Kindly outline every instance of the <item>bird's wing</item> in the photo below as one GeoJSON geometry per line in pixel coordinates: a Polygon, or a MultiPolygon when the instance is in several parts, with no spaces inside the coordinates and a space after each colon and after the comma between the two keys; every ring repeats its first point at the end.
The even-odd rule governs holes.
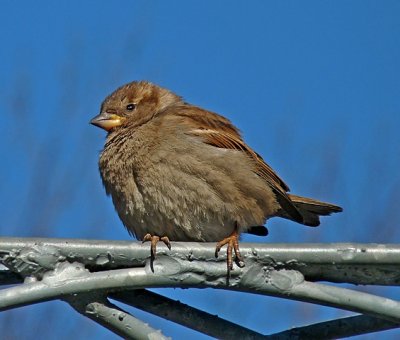
{"type": "Polygon", "coordinates": [[[198,128],[190,131],[190,134],[200,137],[206,144],[212,145],[221,148],[238,150],[246,153],[255,162],[255,172],[267,182],[275,189],[284,193],[289,192],[289,188],[284,182],[262,158],[262,157],[255,152],[241,140],[239,135],[234,135],[228,132],[204,128],[198,128]]]}
{"type": "Polygon", "coordinates": [[[289,187],[285,183],[263,159],[262,157],[245,144],[241,137],[238,129],[232,125],[230,121],[220,115],[191,106],[189,110],[180,110],[179,115],[192,122],[187,125],[191,127],[185,133],[201,138],[204,143],[220,148],[231,149],[244,152],[254,161],[255,167],[255,173],[265,180],[274,192],[280,205],[295,221],[302,222],[303,218],[288,196],[289,187]]]}

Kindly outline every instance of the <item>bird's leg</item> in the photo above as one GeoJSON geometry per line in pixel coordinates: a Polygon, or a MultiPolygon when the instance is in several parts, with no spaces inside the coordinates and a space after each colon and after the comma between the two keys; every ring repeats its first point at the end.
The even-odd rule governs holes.
{"type": "Polygon", "coordinates": [[[235,253],[235,262],[240,268],[244,267],[244,263],[239,250],[239,240],[238,226],[236,222],[234,230],[231,235],[230,235],[219,242],[217,243],[215,253],[215,257],[218,257],[218,254],[221,249],[224,245],[227,245],[227,263],[228,277],[231,270],[233,270],[233,250],[235,253]]]}
{"type": "Polygon", "coordinates": [[[169,238],[166,236],[160,237],[156,235],[152,235],[149,233],[144,236],[142,243],[149,241],[151,242],[150,255],[150,266],[152,271],[154,272],[153,263],[156,256],[156,250],[157,244],[160,240],[161,241],[167,246],[169,250],[171,250],[171,246],[169,238]]]}

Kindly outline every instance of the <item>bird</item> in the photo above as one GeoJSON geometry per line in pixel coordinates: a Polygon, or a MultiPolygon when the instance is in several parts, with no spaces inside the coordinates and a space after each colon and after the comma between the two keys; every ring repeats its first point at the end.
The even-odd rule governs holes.
{"type": "Polygon", "coordinates": [[[215,256],[217,257],[222,247],[227,246],[227,269],[229,274],[234,262],[241,268],[245,265],[239,249],[239,239],[242,232],[263,236],[269,234],[265,224],[271,217],[279,217],[312,227],[320,225],[320,217],[343,211],[339,206],[309,198],[290,194],[288,186],[264,160],[261,156],[245,143],[239,130],[224,116],[188,103],[171,91],[147,81],[133,81],[118,88],[102,101],[99,114],[92,119],[90,123],[107,131],[106,141],[99,159],[99,170],[106,193],[111,196],[115,209],[128,232],[143,242],[150,241],[151,269],[156,255],[157,242],[161,241],[171,250],[171,241],[216,242],[215,256]]]}

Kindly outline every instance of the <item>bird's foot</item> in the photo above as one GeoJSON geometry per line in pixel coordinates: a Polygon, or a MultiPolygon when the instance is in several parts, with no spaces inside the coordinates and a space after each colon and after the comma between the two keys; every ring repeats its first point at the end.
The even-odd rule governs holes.
{"type": "Polygon", "coordinates": [[[237,225],[231,235],[225,238],[216,244],[215,257],[218,257],[218,254],[221,249],[224,245],[227,245],[227,265],[228,277],[229,279],[230,271],[234,269],[233,268],[233,250],[235,254],[235,263],[241,268],[245,266],[245,265],[239,250],[239,237],[238,228],[237,225]]]}
{"type": "Polygon", "coordinates": [[[153,263],[156,256],[156,252],[157,244],[160,240],[161,241],[167,246],[169,250],[171,250],[171,246],[169,238],[166,236],[161,237],[156,235],[152,235],[149,233],[144,236],[142,243],[149,241],[151,242],[150,255],[150,266],[153,273],[154,271],[153,263]]]}

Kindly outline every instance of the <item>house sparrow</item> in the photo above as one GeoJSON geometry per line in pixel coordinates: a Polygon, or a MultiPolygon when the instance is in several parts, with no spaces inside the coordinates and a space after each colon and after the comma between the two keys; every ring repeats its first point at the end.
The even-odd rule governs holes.
{"type": "Polygon", "coordinates": [[[166,89],[145,81],[127,83],[105,98],[98,115],[91,120],[92,124],[108,131],[106,142],[99,161],[99,169],[107,194],[111,195],[116,211],[129,233],[144,241],[151,241],[151,264],[155,256],[157,242],[161,240],[170,248],[170,240],[179,241],[217,242],[216,257],[222,246],[227,245],[227,261],[228,273],[233,267],[233,250],[235,254],[235,262],[240,266],[244,265],[239,252],[238,239],[242,231],[260,235],[267,235],[267,229],[262,225],[270,218],[276,216],[314,227],[320,225],[319,216],[342,211],[338,206],[308,198],[289,194],[289,188],[265,161],[243,141],[238,129],[225,117],[185,102],[178,96],[166,89]]]}

